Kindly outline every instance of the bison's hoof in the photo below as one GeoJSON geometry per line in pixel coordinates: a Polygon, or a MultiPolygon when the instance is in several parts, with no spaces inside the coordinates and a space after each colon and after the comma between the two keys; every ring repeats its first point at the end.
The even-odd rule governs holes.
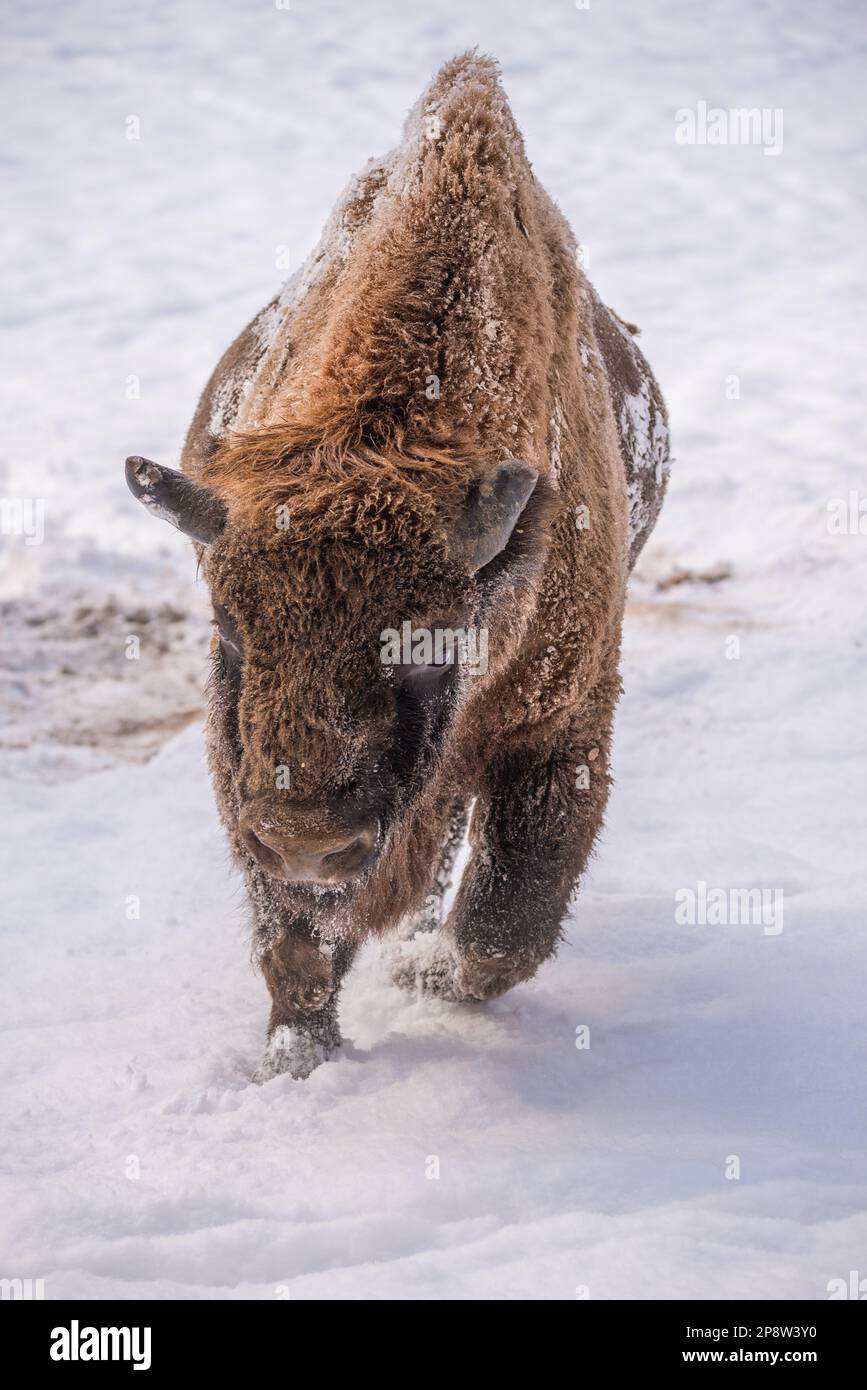
{"type": "Polygon", "coordinates": [[[402,988],[455,1002],[461,997],[455,988],[456,960],[452,953],[439,941],[427,935],[404,944],[391,955],[389,963],[392,982],[402,988]]]}
{"type": "Polygon", "coordinates": [[[483,1002],[500,997],[522,981],[531,978],[539,962],[525,959],[519,954],[492,951],[484,945],[470,944],[463,948],[460,966],[456,976],[456,986],[463,997],[483,1002]]]}
{"type": "Polygon", "coordinates": [[[339,1036],[315,1036],[287,1025],[279,1025],[270,1036],[262,1063],[253,1076],[254,1083],[260,1084],[282,1074],[288,1074],[297,1079],[305,1079],[340,1046],[339,1036]]]}

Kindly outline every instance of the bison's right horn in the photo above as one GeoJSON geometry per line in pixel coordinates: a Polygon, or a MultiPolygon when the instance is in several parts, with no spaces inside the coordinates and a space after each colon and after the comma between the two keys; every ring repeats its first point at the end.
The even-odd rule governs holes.
{"type": "Polygon", "coordinates": [[[217,494],[178,471],[157,464],[138,455],[126,459],[125,470],[126,481],[132,493],[151,513],[168,521],[193,540],[206,546],[212,543],[221,533],[226,521],[226,506],[217,494]]]}

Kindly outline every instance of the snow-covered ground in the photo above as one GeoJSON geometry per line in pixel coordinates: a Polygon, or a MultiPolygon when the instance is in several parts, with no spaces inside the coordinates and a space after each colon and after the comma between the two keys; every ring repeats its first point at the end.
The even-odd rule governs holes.
{"type": "Polygon", "coordinates": [[[157,0],[146,6],[6,5],[1,61],[6,184],[0,497],[45,499],[43,545],[5,534],[0,568],[2,1149],[0,1276],[45,1278],[47,1297],[390,1298],[826,1297],[828,1280],[867,1273],[867,1180],[864,1175],[867,964],[864,759],[867,535],[830,533],[828,503],[865,486],[865,12],[861,3],[572,3],[568,0],[292,1],[290,10],[238,0],[157,0]],[[309,250],[347,176],[396,140],[404,112],[440,61],[474,43],[497,55],[537,173],[571,218],[603,298],[643,328],[642,344],[670,400],[677,462],[664,514],[632,589],[611,813],[558,960],[499,1003],[474,1009],[413,1000],[385,983],[377,946],[367,947],[344,995],[345,1052],[305,1082],[250,1083],[266,1022],[266,989],[250,967],[242,896],[215,823],[197,713],[207,631],[190,545],[131,503],[120,470],[131,451],[174,463],[198,393],[217,355],[309,250]],[[677,144],[675,112],[698,104],[783,110],[783,148],[677,144]],[[708,887],[782,892],[783,914],[752,925],[689,925],[676,920],[678,892],[708,887]],[[140,660],[126,660],[128,636],[140,637],[140,660]]]}

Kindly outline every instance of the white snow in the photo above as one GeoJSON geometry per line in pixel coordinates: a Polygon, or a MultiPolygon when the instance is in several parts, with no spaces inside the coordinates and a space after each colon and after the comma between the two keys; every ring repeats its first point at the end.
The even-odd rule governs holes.
{"type": "Polygon", "coordinates": [[[576,9],[564,0],[294,3],[289,11],[230,0],[179,0],[123,9],[74,0],[61,7],[7,6],[2,53],[7,186],[0,496],[45,499],[45,544],[5,535],[0,556],[2,765],[2,1219],[0,1276],[45,1278],[47,1297],[394,1298],[826,1297],[829,1280],[867,1271],[864,1074],[867,971],[864,766],[866,535],[830,533],[828,504],[864,487],[865,306],[860,195],[867,182],[860,4],[639,2],[576,9]],[[669,399],[676,458],[664,514],[632,584],[610,815],[558,960],[500,1002],[476,1009],[411,999],[389,984],[377,945],[367,946],[344,994],[345,1052],[303,1081],[250,1082],[262,1056],[267,991],[250,964],[243,898],[218,829],[189,690],[206,665],[207,620],[190,543],[134,505],[121,476],[128,453],[174,464],[199,391],[220,352],[280,287],[277,248],[289,245],[300,267],[340,189],[367,157],[395,146],[404,113],[442,60],[474,42],[497,55],[536,173],[573,222],[602,297],[632,322],[669,399]],[[785,149],[769,160],[760,147],[677,144],[674,112],[700,103],[784,111],[785,149]],[[784,893],[784,929],[677,923],[675,894],[699,886],[784,893]],[[126,659],[127,636],[141,636],[140,658],[126,659]]]}

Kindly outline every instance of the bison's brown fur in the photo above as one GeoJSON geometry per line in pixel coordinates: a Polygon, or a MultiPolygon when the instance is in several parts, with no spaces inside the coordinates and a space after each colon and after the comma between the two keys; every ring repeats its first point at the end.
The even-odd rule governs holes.
{"type": "Polygon", "coordinates": [[[620,633],[628,571],[659,511],[667,471],[667,433],[662,400],[628,327],[605,309],[584,277],[568,225],[534,178],[492,62],[469,53],[444,66],[411,115],[398,151],[364,170],[337,206],[317,252],[225,354],[202,397],[184,452],[183,470],[222,499],[229,517],[220,537],[200,555],[216,606],[235,627],[244,663],[232,671],[217,653],[209,728],[211,764],[221,815],[252,892],[258,953],[274,1001],[265,1074],[286,1068],[301,1076],[337,1043],[336,988],[359,940],[402,923],[434,926],[470,804],[472,856],[448,919],[437,932],[412,940],[406,924],[394,978],[458,999],[490,997],[529,977],[556,946],[567,904],[598,833],[608,792],[611,721],[619,690],[620,633]],[[489,672],[459,680],[435,718],[407,733],[399,697],[379,663],[380,632],[408,620],[416,627],[477,622],[489,629],[489,672]],[[274,879],[249,853],[238,820],[251,801],[274,832],[311,845],[372,807],[382,828],[376,863],[355,883],[338,890],[274,879]],[[508,456],[525,460],[541,478],[502,557],[478,575],[468,571],[454,542],[468,499],[508,456]],[[289,792],[274,783],[278,768],[286,769],[289,792]]]}

